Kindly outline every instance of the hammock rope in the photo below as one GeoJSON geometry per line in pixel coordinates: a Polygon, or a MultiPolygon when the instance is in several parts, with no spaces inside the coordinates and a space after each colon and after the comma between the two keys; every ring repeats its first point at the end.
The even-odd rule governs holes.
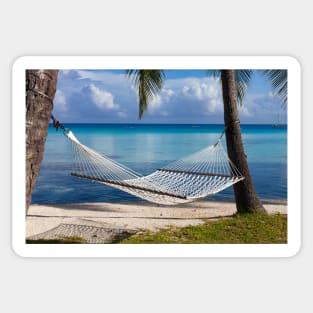
{"type": "Polygon", "coordinates": [[[158,169],[149,175],[144,176],[111,159],[107,156],[101,154],[82,144],[71,131],[66,129],[64,132],[65,136],[69,139],[72,145],[72,155],[73,163],[71,175],[77,177],[90,180],[111,186],[151,202],[162,204],[172,205],[189,202],[214,194],[223,190],[244,179],[240,172],[228,157],[221,143],[222,134],[216,143],[195,153],[173,162],[164,167],[158,169]]]}

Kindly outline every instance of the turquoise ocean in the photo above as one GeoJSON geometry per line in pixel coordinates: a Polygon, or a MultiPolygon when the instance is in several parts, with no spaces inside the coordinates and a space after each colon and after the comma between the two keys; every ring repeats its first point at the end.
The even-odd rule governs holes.
{"type": "MultiPolygon", "coordinates": [[[[142,174],[148,174],[161,167],[171,162],[215,143],[223,129],[223,125],[134,124],[66,124],[67,128],[71,129],[78,139],[87,146],[142,174]]],[[[61,130],[57,131],[50,125],[46,143],[44,157],[35,189],[33,193],[32,202],[40,204],[47,203],[94,202],[123,202],[134,203],[145,201],[105,185],[70,176],[71,168],[71,146],[69,141],[63,134],[61,130]]],[[[262,199],[287,199],[287,126],[275,128],[270,125],[241,125],[244,144],[250,169],[256,189],[262,199]]],[[[216,200],[233,200],[233,188],[229,188],[209,198],[216,200]]],[[[225,137],[222,142],[226,150],[225,137]]]]}

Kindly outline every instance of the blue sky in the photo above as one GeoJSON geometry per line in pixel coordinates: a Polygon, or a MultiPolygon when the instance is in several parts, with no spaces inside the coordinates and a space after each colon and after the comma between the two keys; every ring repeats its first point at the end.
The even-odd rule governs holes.
{"type": "MultiPolygon", "coordinates": [[[[131,82],[122,70],[60,70],[58,78],[57,92],[55,96],[53,113],[57,119],[64,123],[74,122],[79,123],[203,123],[208,124],[223,123],[223,108],[221,88],[220,82],[212,77],[208,76],[206,70],[165,70],[166,78],[161,93],[153,99],[142,119],[138,120],[138,99],[136,90],[131,82]]],[[[258,71],[254,71],[254,75],[245,98],[243,106],[239,108],[241,123],[269,123],[286,122],[287,109],[283,109],[278,98],[273,95],[270,84],[258,71]]]]}

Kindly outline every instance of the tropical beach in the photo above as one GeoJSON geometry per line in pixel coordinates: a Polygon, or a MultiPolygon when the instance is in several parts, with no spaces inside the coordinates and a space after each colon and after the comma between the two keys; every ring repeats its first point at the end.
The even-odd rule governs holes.
{"type": "MultiPolygon", "coordinates": [[[[127,101],[118,97],[120,91],[114,90],[115,94],[109,90],[100,88],[105,75],[120,81],[123,76],[120,71],[116,73],[102,71],[100,77],[96,71],[60,71],[54,113],[64,120],[75,117],[76,122],[61,123],[52,115],[53,124],[49,124],[39,176],[34,189],[26,218],[26,238],[29,243],[38,240],[52,240],[63,238],[80,238],[86,243],[112,243],[140,234],[168,229],[183,229],[188,226],[211,225],[213,221],[229,219],[240,213],[259,211],[271,215],[287,216],[287,125],[270,123],[271,112],[279,101],[266,91],[263,99],[252,95],[245,96],[254,104],[243,104],[238,111],[246,122],[238,129],[242,137],[243,157],[249,162],[249,168],[230,150],[228,128],[220,122],[223,112],[216,102],[222,100],[216,81],[201,76],[186,79],[174,78],[164,87],[160,97],[149,99],[152,109],[147,111],[148,120],[133,122],[134,108],[125,106],[122,112],[117,100],[127,101]],[[196,103],[205,111],[205,119],[213,123],[202,123],[203,113],[192,110],[192,115],[183,109],[171,118],[176,92],[180,106],[183,101],[187,107],[196,103]],[[71,86],[67,92],[68,84],[80,83],[83,76],[84,84],[78,93],[84,97],[76,108],[72,108],[69,116],[70,101],[78,101],[78,96],[71,86]],[[244,195],[246,187],[249,195],[257,192],[249,205],[244,195]],[[101,112],[104,120],[110,117],[110,123],[97,122],[101,112]],[[268,108],[261,104],[257,116],[254,112],[258,107],[260,101],[267,102],[268,108]],[[93,103],[94,107],[88,107],[83,103],[93,103]],[[193,123],[186,123],[187,116],[193,123]],[[209,110],[205,109],[204,104],[209,105],[209,110]],[[266,119],[268,123],[260,123],[266,119]]],[[[138,111],[141,118],[147,108],[138,111]]],[[[196,75],[187,71],[185,75],[196,75]]],[[[158,83],[161,77],[156,75],[158,83]]],[[[283,117],[286,121],[286,111],[283,117]]]]}
{"type": "MultiPolygon", "coordinates": [[[[222,218],[232,217],[236,212],[236,207],[234,202],[217,201],[204,201],[176,207],[166,206],[157,206],[150,204],[93,203],[60,204],[50,205],[31,205],[26,222],[26,237],[29,239],[51,239],[71,237],[78,237],[86,239],[90,243],[109,243],[119,236],[121,231],[124,231],[126,236],[144,232],[148,230],[156,232],[161,229],[172,227],[180,228],[190,225],[199,225],[209,221],[213,221],[222,218]]],[[[265,208],[269,214],[287,214],[287,203],[284,201],[274,201],[265,202],[265,208]]]]}

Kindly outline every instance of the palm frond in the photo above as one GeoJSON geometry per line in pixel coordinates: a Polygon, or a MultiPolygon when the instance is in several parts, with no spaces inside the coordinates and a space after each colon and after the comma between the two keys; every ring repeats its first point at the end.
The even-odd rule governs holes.
{"type": "Polygon", "coordinates": [[[219,70],[207,70],[207,71],[209,75],[210,76],[211,76],[216,79],[220,79],[221,77],[221,71],[219,70]]]}
{"type": "Polygon", "coordinates": [[[126,73],[129,78],[133,80],[133,82],[138,89],[139,103],[139,118],[141,119],[144,113],[147,109],[148,105],[153,99],[160,91],[162,87],[163,83],[165,79],[165,74],[163,70],[126,70],[126,73]]]}
{"type": "Polygon", "coordinates": [[[242,105],[243,103],[244,98],[246,94],[247,89],[248,89],[251,78],[253,74],[253,70],[235,70],[235,77],[237,88],[237,98],[239,105],[242,105]]]}
{"type": "Polygon", "coordinates": [[[288,85],[287,83],[288,79],[288,75],[287,70],[263,70],[262,73],[271,81],[273,90],[274,90],[274,94],[280,97],[283,105],[287,104],[288,89],[288,85]]]}

